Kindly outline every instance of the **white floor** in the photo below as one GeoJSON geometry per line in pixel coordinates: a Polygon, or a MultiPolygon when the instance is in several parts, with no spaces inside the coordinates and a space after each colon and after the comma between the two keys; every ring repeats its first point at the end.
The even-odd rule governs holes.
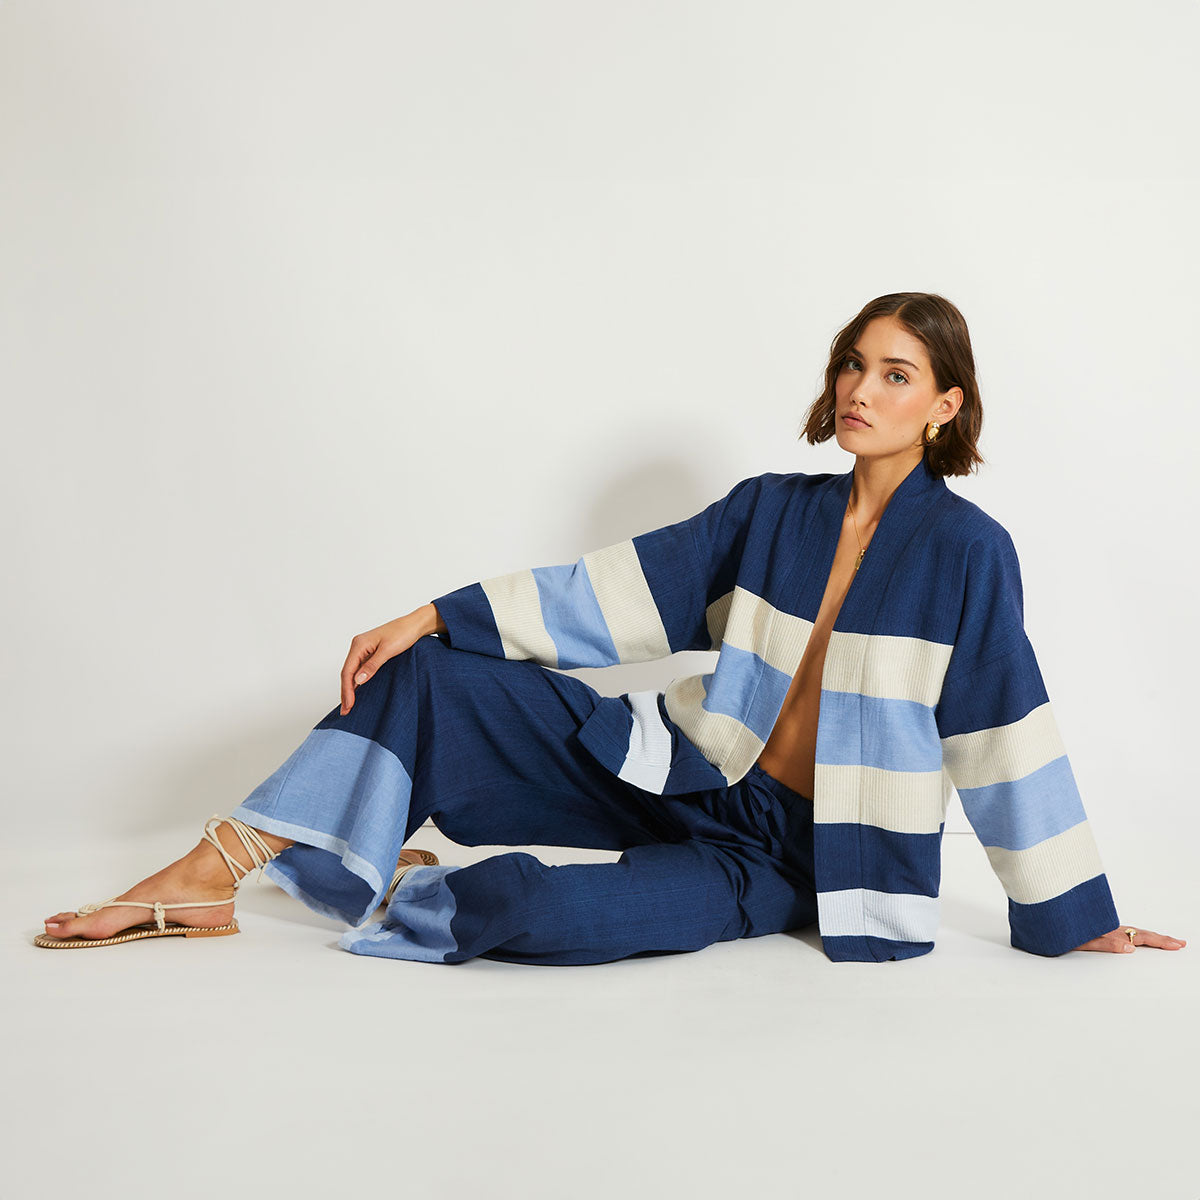
{"type": "MultiPolygon", "coordinates": [[[[1185,950],[1036,958],[1008,946],[1004,896],[972,835],[947,835],[943,848],[943,927],[932,955],[886,964],[830,963],[811,930],[716,945],[699,952],[580,967],[535,967],[479,960],[451,966],[362,958],[336,948],[340,926],[311,912],[268,883],[246,885],[238,905],[241,935],[209,941],[166,939],[85,951],[42,951],[30,942],[46,913],[115,894],[193,846],[207,812],[192,827],[20,857],[5,848],[4,1076],[0,1195],[37,1200],[233,1196],[253,1186],[292,1196],[573,1197],[1088,1198],[1200,1198],[1200,1163],[1196,1158],[1200,936],[1192,843],[1158,838],[1106,846],[1105,862],[1123,919],[1189,939],[1185,950]]],[[[454,846],[429,826],[410,841],[462,864],[496,851],[454,846]]],[[[547,862],[612,860],[616,854],[532,847],[547,862]]]]}

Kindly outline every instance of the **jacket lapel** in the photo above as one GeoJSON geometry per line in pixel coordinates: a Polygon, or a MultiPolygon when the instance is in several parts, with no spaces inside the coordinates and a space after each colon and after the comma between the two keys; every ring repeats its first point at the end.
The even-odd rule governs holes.
{"type": "MultiPolygon", "coordinates": [[[[930,471],[923,457],[894,491],[873,534],[862,563],[849,588],[833,627],[834,631],[870,631],[887,582],[910,539],[926,517],[930,505],[948,492],[944,479],[930,471]]],[[[824,483],[798,548],[778,593],[799,617],[815,623],[833,564],[853,480],[853,469],[824,483]]]]}
{"type": "MultiPolygon", "coordinates": [[[[930,471],[924,456],[894,491],[871,538],[861,564],[852,581],[833,626],[835,631],[869,633],[874,631],[880,608],[893,572],[899,565],[912,538],[927,521],[931,506],[948,493],[944,479],[930,471]]],[[[853,470],[840,477],[821,503],[821,523],[825,528],[823,571],[816,583],[818,607],[833,561],[853,478],[853,470]]]]}

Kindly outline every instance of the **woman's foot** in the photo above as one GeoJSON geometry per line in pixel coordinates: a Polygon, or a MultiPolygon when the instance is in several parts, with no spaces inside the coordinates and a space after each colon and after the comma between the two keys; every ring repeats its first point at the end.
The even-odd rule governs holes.
{"type": "MultiPolygon", "coordinates": [[[[195,908],[167,908],[165,919],[170,923],[195,928],[211,928],[231,923],[234,911],[233,872],[215,847],[203,838],[190,853],[114,898],[163,903],[227,900],[227,903],[195,908]]],[[[83,916],[76,916],[74,911],[63,911],[45,919],[45,933],[56,938],[79,937],[97,939],[110,937],[132,926],[153,921],[151,911],[144,907],[114,905],[83,916]]],[[[213,832],[227,852],[240,864],[250,867],[246,850],[227,823],[222,822],[213,832]]],[[[258,830],[272,850],[281,850],[292,844],[290,840],[258,830]]]]}
{"type": "Polygon", "coordinates": [[[433,852],[415,848],[404,848],[399,853],[397,867],[392,880],[379,903],[384,906],[389,906],[393,895],[401,879],[406,875],[409,868],[416,866],[434,865],[438,863],[438,858],[433,852]]]}

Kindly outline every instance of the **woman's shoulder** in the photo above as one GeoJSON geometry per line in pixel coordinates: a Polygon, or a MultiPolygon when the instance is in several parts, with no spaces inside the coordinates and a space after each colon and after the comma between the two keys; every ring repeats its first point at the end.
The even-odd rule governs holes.
{"type": "Polygon", "coordinates": [[[754,507],[754,519],[765,524],[773,524],[783,521],[804,521],[808,519],[828,484],[838,478],[837,473],[779,472],[764,472],[747,481],[754,507]]]}
{"type": "Polygon", "coordinates": [[[736,503],[759,516],[765,515],[767,509],[774,509],[799,492],[811,491],[820,482],[834,477],[830,474],[815,475],[799,472],[781,472],[769,471],[741,478],[734,484],[723,499],[724,504],[736,503]]]}
{"type": "Polygon", "coordinates": [[[976,546],[981,552],[1015,552],[1015,547],[1009,530],[994,516],[986,511],[979,505],[947,487],[939,529],[940,535],[952,537],[956,547],[964,552],[976,546]]]}

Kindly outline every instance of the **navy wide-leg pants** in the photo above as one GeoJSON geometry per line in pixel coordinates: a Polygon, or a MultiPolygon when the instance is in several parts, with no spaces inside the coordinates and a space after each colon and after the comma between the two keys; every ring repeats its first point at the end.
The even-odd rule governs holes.
{"type": "Polygon", "coordinates": [[[267,865],[263,873],[314,910],[350,925],[338,945],[357,954],[445,963],[477,957],[536,964],[589,964],[637,955],[698,950],[715,942],[797,929],[818,920],[812,861],[812,802],[755,767],[731,787],[661,797],[621,780],[596,762],[574,736],[601,696],[584,681],[528,661],[505,660],[454,648],[434,636],[424,636],[357,688],[354,707],[343,717],[335,706],[276,771],[230,814],[257,828],[296,840],[267,865]],[[502,853],[470,865],[414,866],[403,877],[381,919],[373,922],[405,842],[429,818],[449,839],[462,845],[547,845],[620,850],[616,862],[548,865],[524,850],[502,853]]]}

